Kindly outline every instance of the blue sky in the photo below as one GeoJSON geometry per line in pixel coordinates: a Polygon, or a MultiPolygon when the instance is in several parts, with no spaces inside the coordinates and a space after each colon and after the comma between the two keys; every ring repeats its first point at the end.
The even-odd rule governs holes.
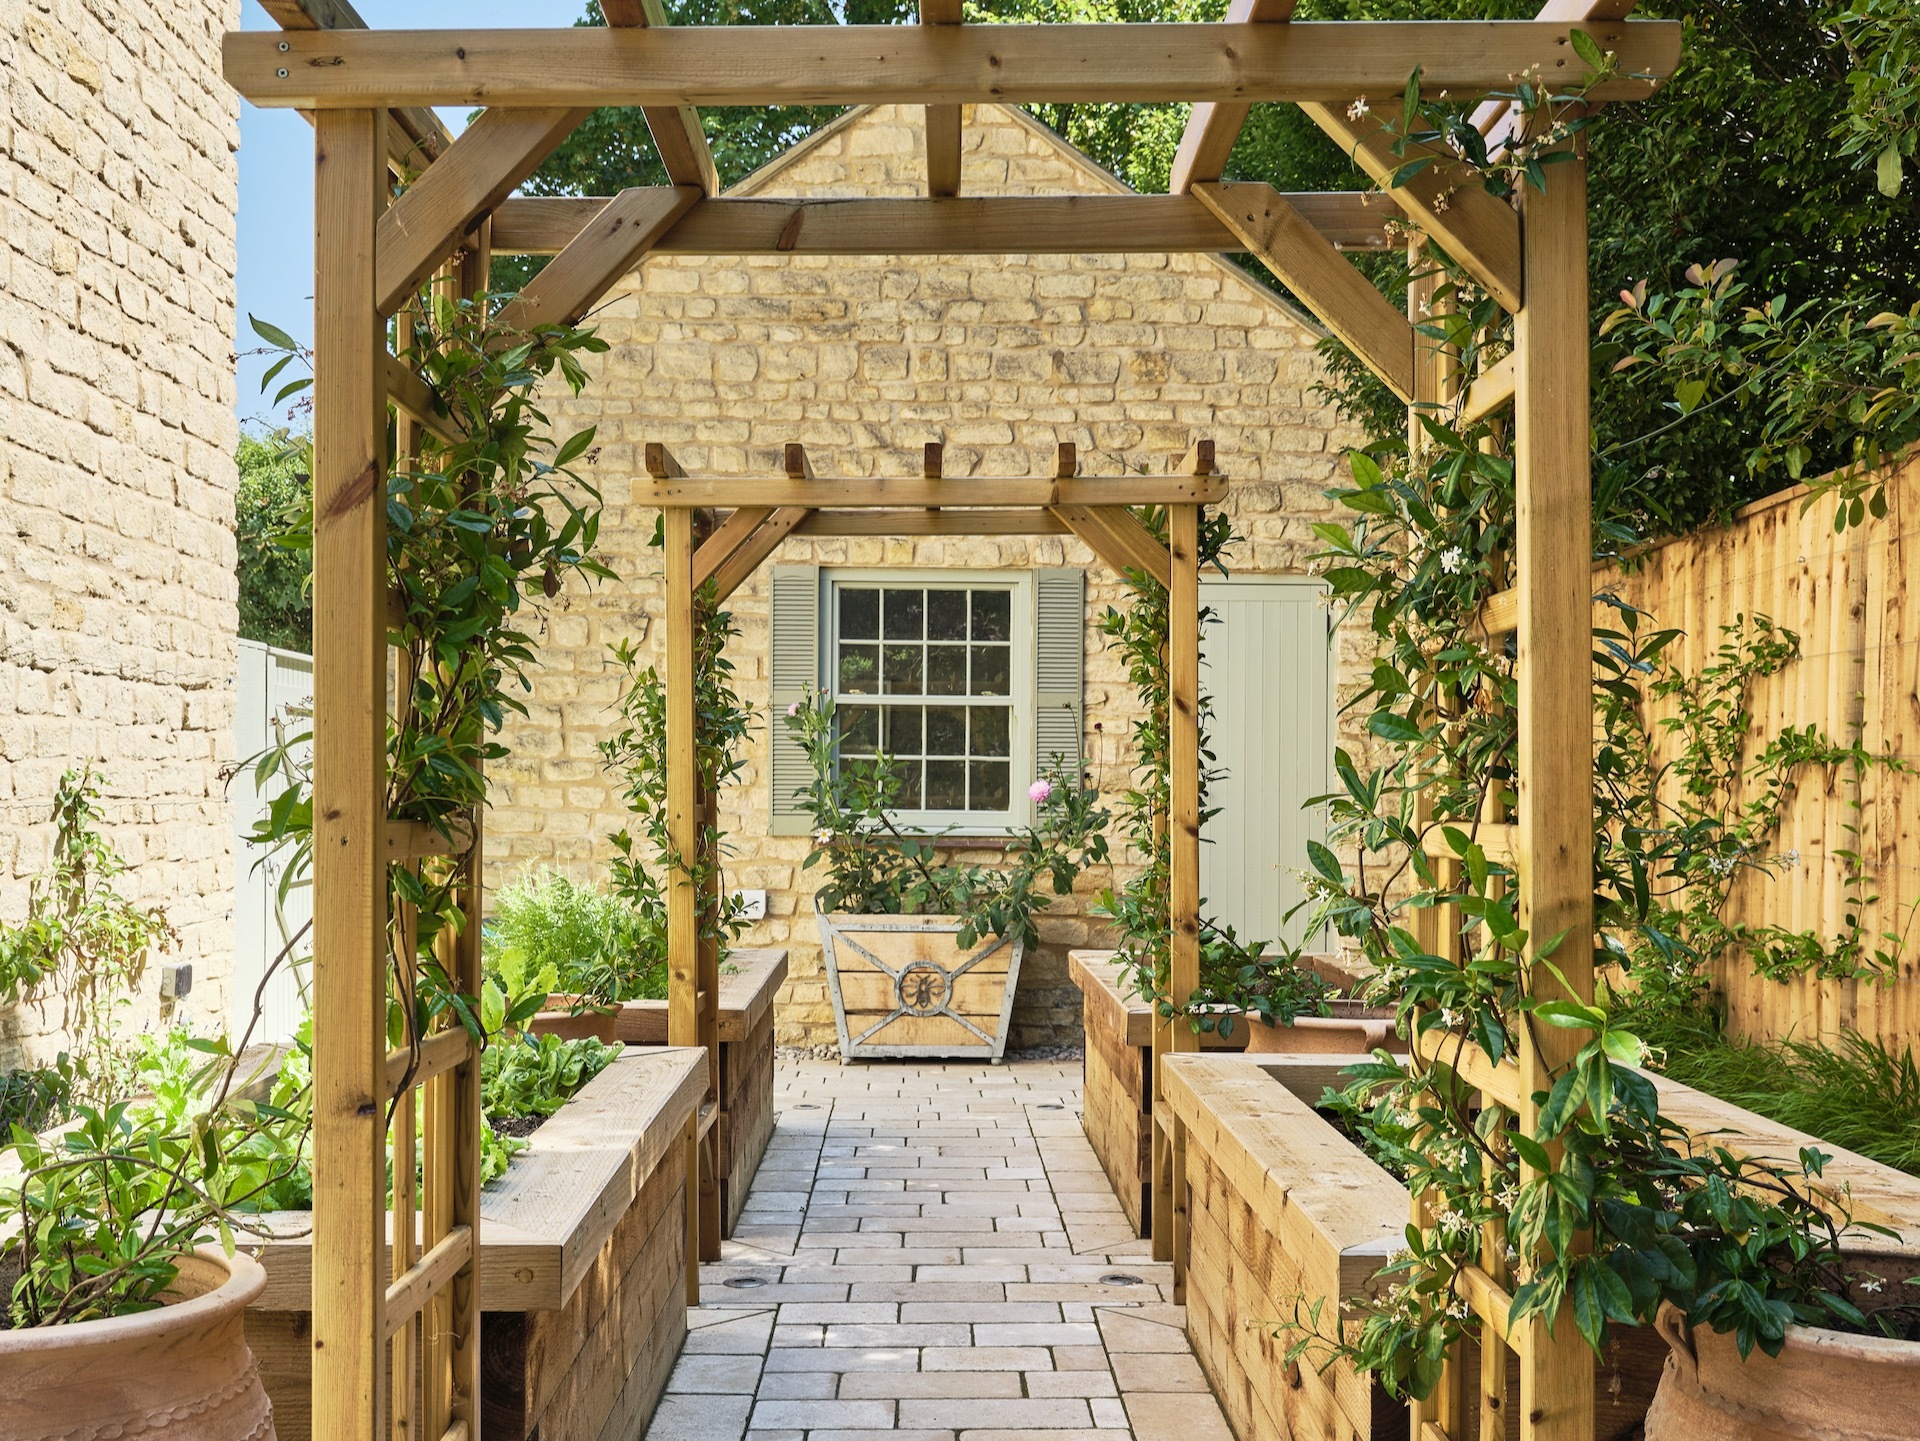
{"type": "MultiPolygon", "coordinates": [[[[268,396],[260,395],[259,378],[268,361],[244,354],[260,345],[247,320],[250,313],[279,326],[306,343],[312,335],[312,128],[292,110],[262,110],[242,101],[239,168],[237,349],[241,352],[236,409],[243,420],[273,417],[268,396]]],[[[571,25],[585,10],[584,0],[355,0],[358,10],[372,28],[492,28],[571,25]]],[[[246,0],[242,22],[244,29],[276,29],[273,20],[252,0],[246,0]]],[[[457,133],[465,122],[466,110],[441,111],[450,129],[457,133]]]]}

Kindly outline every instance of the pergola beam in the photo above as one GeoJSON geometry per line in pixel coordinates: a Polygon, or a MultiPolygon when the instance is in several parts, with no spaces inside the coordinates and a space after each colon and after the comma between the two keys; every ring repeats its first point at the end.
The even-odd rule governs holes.
{"type": "Polygon", "coordinates": [[[1049,510],[1034,508],[1006,509],[814,510],[793,530],[794,535],[846,537],[867,536],[896,537],[921,536],[1000,536],[1062,535],[1072,533],[1068,526],[1049,510]]]}
{"type": "Polygon", "coordinates": [[[501,311],[501,325],[512,330],[530,330],[542,324],[570,325],[578,321],[643,257],[665,231],[699,198],[700,192],[692,186],[678,187],[634,187],[617,196],[501,311]]]}
{"type": "Polygon", "coordinates": [[[1238,236],[1246,250],[1262,262],[1402,400],[1412,400],[1414,384],[1414,329],[1361,272],[1334,250],[1271,186],[1259,183],[1228,184],[1205,182],[1194,185],[1194,194],[1238,236]]]}
{"type": "MultiPolygon", "coordinates": [[[[1171,168],[1169,191],[1183,194],[1196,182],[1218,180],[1224,175],[1225,166],[1249,116],[1251,107],[1244,103],[1205,101],[1194,104],[1171,168]]],[[[1273,23],[1290,21],[1297,0],[1232,0],[1226,16],[1227,23],[1273,23]]]]}
{"type": "Polygon", "coordinates": [[[737,476],[658,478],[648,492],[648,500],[661,506],[730,508],[799,506],[881,510],[930,507],[943,509],[1081,506],[1125,506],[1221,503],[1228,493],[1226,478],[1215,474],[1177,474],[1161,476],[1127,476],[1065,479],[1003,478],[926,479],[922,477],[824,477],[805,479],[737,476]]]}
{"type": "MultiPolygon", "coordinates": [[[[1102,103],[1312,101],[1344,107],[1357,95],[1397,96],[1417,66],[1425,87],[1464,99],[1502,89],[1513,75],[1536,68],[1567,88],[1587,78],[1563,24],[1534,22],[1402,21],[1263,24],[1155,24],[842,26],[348,32],[227,33],[224,73],[240,93],[263,107],[350,108],[371,104],[577,108],[602,106],[1102,103]]],[[[1645,98],[1680,62],[1681,34],[1677,22],[1641,21],[1589,25],[1594,40],[1619,56],[1619,71],[1589,92],[1594,101],[1645,98]]]]}
{"type": "MultiPolygon", "coordinates": [[[[671,183],[676,186],[691,186],[706,194],[717,194],[721,187],[716,165],[695,108],[688,106],[653,106],[643,108],[644,119],[671,183]]],[[[609,27],[624,28],[664,27],[670,23],[660,0],[602,0],[602,13],[609,27]]]]}
{"type": "Polygon", "coordinates": [[[380,220],[378,294],[381,314],[391,314],[457,246],[471,226],[499,204],[585,118],[586,110],[547,107],[532,109],[489,109],[472,122],[448,151],[396,200],[380,220]]]}
{"type": "MultiPolygon", "coordinates": [[[[948,255],[1184,253],[1223,253],[1241,249],[1241,241],[1193,195],[1082,195],[943,198],[706,198],[694,203],[652,246],[661,253],[704,255],[948,255]]],[[[493,247],[496,253],[557,254],[613,202],[603,197],[510,197],[494,210],[493,247]]],[[[1339,249],[1381,252],[1388,246],[1386,222],[1399,220],[1399,207],[1384,197],[1361,192],[1291,193],[1282,197],[1326,242],[1339,249]]]]}

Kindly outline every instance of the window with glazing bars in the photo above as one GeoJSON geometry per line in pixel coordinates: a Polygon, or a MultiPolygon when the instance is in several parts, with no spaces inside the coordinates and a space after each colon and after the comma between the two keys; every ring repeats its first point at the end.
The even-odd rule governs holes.
{"type": "Polygon", "coordinates": [[[1025,818],[1030,743],[1023,744],[1032,692],[1029,601],[1022,580],[894,582],[836,578],[833,583],[830,666],[842,759],[869,758],[883,751],[894,760],[901,778],[900,811],[904,821],[927,825],[994,826],[1025,818]]]}

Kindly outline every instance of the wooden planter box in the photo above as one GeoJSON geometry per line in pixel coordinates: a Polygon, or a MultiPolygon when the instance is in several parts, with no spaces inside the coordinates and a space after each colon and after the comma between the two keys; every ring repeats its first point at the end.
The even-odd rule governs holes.
{"type": "MultiPolygon", "coordinates": [[[[1293,1441],[1386,1441],[1407,1436],[1408,1411],[1343,1360],[1321,1369],[1322,1356],[1287,1365],[1284,1355],[1297,1337],[1280,1327],[1320,1301],[1323,1328],[1329,1328],[1346,1298],[1366,1293],[1390,1255],[1403,1244],[1409,1209],[1408,1191],[1253,1058],[1188,1054],[1169,1058],[1166,1069],[1167,1105],[1187,1127],[1188,1239],[1186,1294],[1188,1333],[1195,1352],[1238,1437],[1244,1441],[1287,1436],[1293,1441]]],[[[1325,1086],[1342,1063],[1318,1060],[1280,1063],[1295,1071],[1300,1089],[1325,1086]]]]}
{"type": "MultiPolygon", "coordinates": [[[[661,1049],[624,1053],[533,1135],[507,1175],[484,1192],[481,1211],[482,1433],[491,1441],[588,1441],[643,1432],[686,1335],[685,1131],[705,1089],[705,1058],[697,1048],[661,1049]]],[[[267,1289],[247,1312],[246,1334],[272,1401],[279,1441],[311,1439],[311,1238],[268,1241],[260,1256],[268,1276],[267,1289]]],[[[308,1216],[280,1212],[269,1219],[272,1230],[287,1231],[311,1222],[308,1216]]]]}
{"type": "MultiPolygon", "coordinates": [[[[1296,1301],[1322,1300],[1323,1326],[1345,1299],[1367,1293],[1386,1257],[1400,1246],[1411,1203],[1408,1191],[1312,1108],[1344,1064],[1337,1058],[1186,1055],[1169,1058],[1166,1097],[1173,1116],[1186,1126],[1188,1205],[1186,1300],[1190,1342],[1240,1441],[1398,1441],[1408,1435],[1407,1409],[1341,1361],[1324,1371],[1283,1360],[1293,1336],[1272,1334],[1297,1314],[1296,1301]]],[[[1909,1238],[1904,1245],[1870,1237],[1847,1249],[1894,1277],[1920,1272],[1920,1179],[1834,1147],[1667,1079],[1654,1076],[1664,1112],[1695,1135],[1744,1154],[1791,1160],[1804,1145],[1819,1144],[1832,1155],[1823,1180],[1836,1195],[1846,1189],[1855,1218],[1887,1226],[1909,1238]]],[[[1627,1441],[1639,1435],[1668,1351],[1651,1328],[1622,1329],[1597,1365],[1594,1434],[1596,1441],[1627,1441]]],[[[1479,1435],[1478,1387],[1469,1381],[1464,1436],[1479,1435]]],[[[1519,1407],[1509,1404],[1504,1417],[1504,1436],[1518,1438],[1519,1407]]],[[[1518,1366],[1508,1355],[1507,1396],[1518,1398],[1518,1366]]],[[[1467,1373],[1477,1377],[1479,1364],[1470,1344],[1467,1373]]]]}
{"type": "MultiPolygon", "coordinates": [[[[1151,1232],[1152,1173],[1151,1005],[1128,988],[1112,950],[1069,951],[1069,974],[1083,994],[1084,1066],[1084,1125],[1091,1145],[1137,1235],[1144,1237],[1151,1232]]],[[[1203,1053],[1239,1053],[1245,1051],[1249,1031],[1240,1025],[1227,1040],[1211,1032],[1199,1036],[1203,1053]]],[[[1335,1014],[1378,1019],[1391,1014],[1349,1002],[1335,1002],[1335,1014]]]]}
{"type": "Polygon", "coordinates": [[[848,915],[817,912],[826,969],[843,1059],[917,1057],[1001,1060],[1004,1055],[1023,950],[1019,939],[985,936],[964,951],[954,943],[963,921],[953,916],[848,915]]]}
{"type": "MultiPolygon", "coordinates": [[[[774,1127],[774,999],[788,972],[788,952],[781,950],[735,950],[722,971],[718,1011],[719,1083],[718,1148],[723,1228],[731,1236],[774,1127]]],[[[668,1035],[667,1001],[628,1001],[619,1012],[617,1039],[632,1046],[665,1046],[668,1035]]]]}

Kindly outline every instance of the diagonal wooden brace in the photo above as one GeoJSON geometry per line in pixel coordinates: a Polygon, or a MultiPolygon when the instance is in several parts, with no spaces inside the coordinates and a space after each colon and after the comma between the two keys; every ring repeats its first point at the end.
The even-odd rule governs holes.
{"type": "Polygon", "coordinates": [[[386,211],[379,222],[376,291],[380,314],[389,316],[459,244],[469,228],[516,188],[590,112],[583,109],[547,107],[530,109],[490,109],[481,114],[427,170],[386,211]]]}
{"type": "MultiPolygon", "coordinates": [[[[1451,156],[1437,155],[1433,163],[1388,193],[1410,218],[1473,276],[1504,309],[1516,313],[1521,307],[1523,291],[1519,220],[1513,209],[1487,192],[1470,172],[1449,173],[1451,156]]],[[[1391,149],[1392,139],[1379,121],[1370,117],[1353,118],[1348,111],[1322,103],[1302,103],[1301,110],[1344,149],[1371,178],[1383,185],[1402,165],[1420,157],[1416,151],[1399,157],[1391,149]]]]}
{"type": "Polygon", "coordinates": [[[1269,184],[1195,183],[1193,192],[1314,314],[1405,402],[1413,398],[1415,339],[1413,327],[1355,266],[1348,261],[1269,184]]]}

